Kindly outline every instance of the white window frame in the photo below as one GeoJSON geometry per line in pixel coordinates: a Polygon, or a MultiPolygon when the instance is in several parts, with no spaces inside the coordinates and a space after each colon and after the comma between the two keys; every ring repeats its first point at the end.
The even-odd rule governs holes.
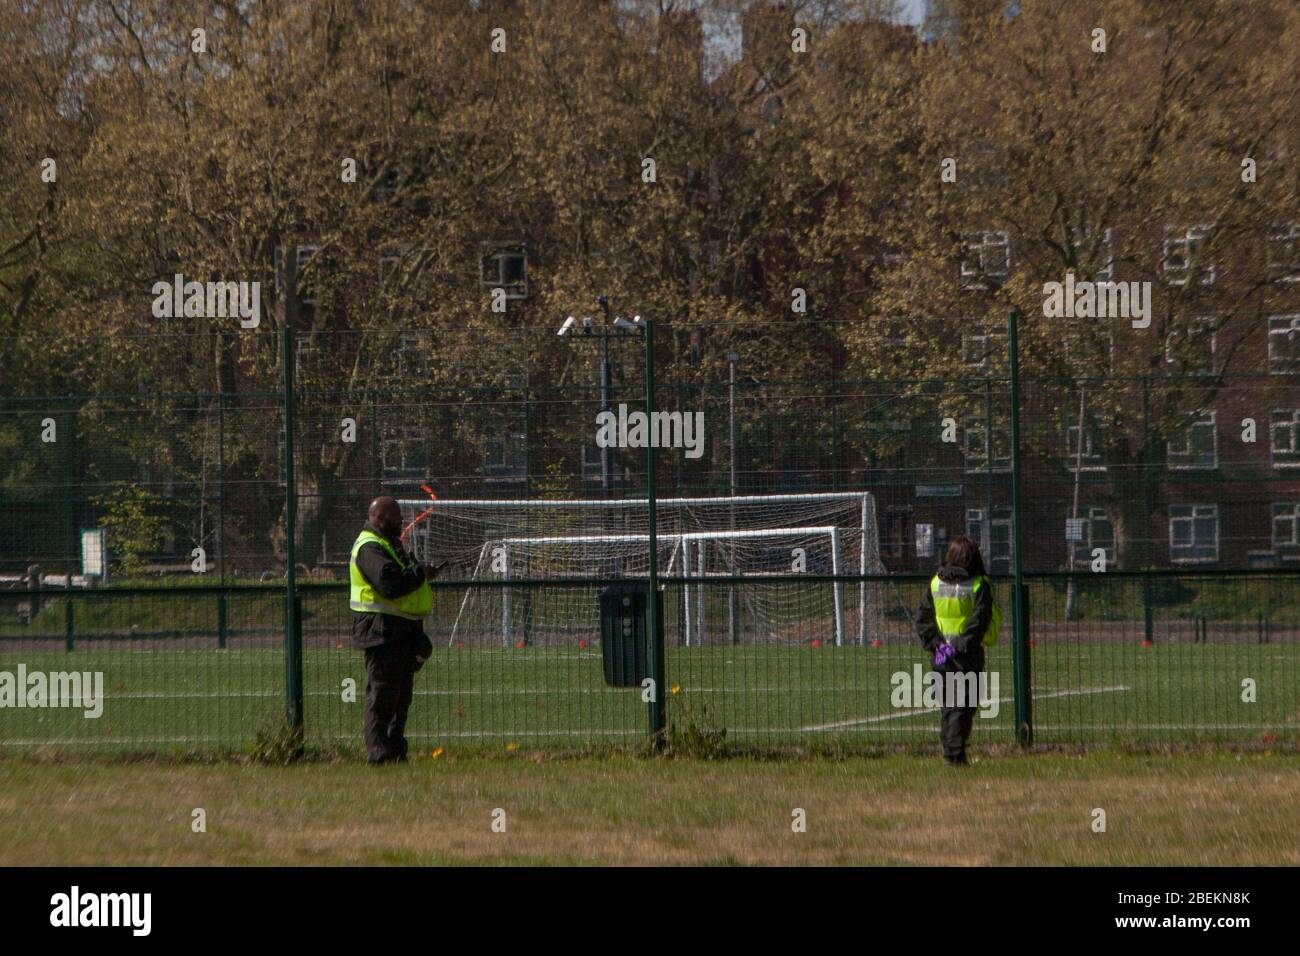
{"type": "Polygon", "coordinates": [[[412,385],[415,380],[427,379],[431,370],[429,340],[426,333],[418,331],[401,332],[395,354],[399,382],[412,385]],[[407,356],[415,356],[414,363],[407,356]],[[409,362],[414,367],[408,367],[409,362]]]}
{"type": "Polygon", "coordinates": [[[1208,335],[1209,355],[1209,367],[1186,370],[1189,375],[1212,375],[1216,373],[1217,343],[1217,334],[1214,318],[1209,316],[1198,316],[1185,327],[1177,329],[1167,334],[1165,346],[1165,365],[1175,365],[1174,347],[1180,337],[1186,340],[1195,336],[1208,335]]]}
{"type": "Polygon", "coordinates": [[[963,366],[968,369],[1000,370],[1005,368],[1009,346],[1008,333],[999,331],[979,331],[962,334],[961,338],[963,366]],[[969,360],[968,353],[974,347],[978,347],[980,357],[975,361],[969,360]]]}
{"type": "Polygon", "coordinates": [[[1012,517],[1011,508],[1007,506],[994,506],[990,517],[986,508],[967,508],[965,515],[966,534],[977,541],[985,558],[986,568],[990,573],[997,573],[998,565],[1006,564],[1005,570],[1010,570],[1014,557],[1014,539],[1012,533],[1012,517]],[[995,552],[993,531],[994,527],[1005,529],[1006,553],[1002,554],[995,552]]]}
{"type": "Polygon", "coordinates": [[[379,442],[381,471],[386,478],[426,477],[429,458],[429,431],[423,424],[402,423],[385,423],[381,425],[379,442]],[[419,458],[414,464],[408,462],[409,458],[419,458]],[[418,449],[419,456],[410,453],[418,449]]]}
{"type": "Polygon", "coordinates": [[[987,424],[982,416],[968,415],[963,419],[963,441],[962,448],[964,463],[964,470],[969,473],[987,473],[991,464],[993,473],[1011,471],[1010,439],[1008,431],[1004,428],[994,428],[991,437],[987,431],[987,424]],[[980,442],[978,455],[983,465],[972,465],[971,435],[978,432],[983,437],[980,442]],[[1005,456],[998,456],[999,433],[1003,436],[1003,446],[1006,451],[1005,456]]]}
{"type": "Polygon", "coordinates": [[[314,335],[308,334],[303,337],[298,337],[294,339],[295,351],[295,378],[301,378],[304,373],[304,359],[319,352],[318,344],[314,335]]]}
{"type": "Polygon", "coordinates": [[[1088,506],[1080,509],[1079,519],[1082,523],[1084,534],[1083,541],[1070,542],[1075,566],[1085,566],[1093,560],[1093,549],[1099,546],[1103,547],[1107,570],[1113,570],[1117,567],[1116,538],[1113,522],[1104,508],[1088,506]],[[1110,546],[1097,545],[1097,523],[1104,523],[1110,525],[1110,546]]]}
{"type": "MultiPolygon", "coordinates": [[[[1190,226],[1166,226],[1164,231],[1162,266],[1169,284],[1173,286],[1182,286],[1186,284],[1188,277],[1196,267],[1196,258],[1211,232],[1211,227],[1203,224],[1190,226]],[[1175,249],[1181,247],[1183,264],[1179,266],[1171,265],[1171,258],[1175,249]]],[[[1217,278],[1217,265],[1211,262],[1200,268],[1200,285],[1213,285],[1217,278]]]]}
{"type": "Polygon", "coordinates": [[[1172,504],[1168,505],[1170,561],[1182,564],[1203,563],[1213,563],[1219,561],[1219,510],[1217,504],[1172,504]],[[1196,534],[1197,520],[1213,519],[1213,555],[1178,555],[1178,549],[1193,551],[1211,546],[1199,543],[1196,534]],[[1191,533],[1190,544],[1180,545],[1175,544],[1175,534],[1176,526],[1190,523],[1191,533]]]}
{"type": "MultiPolygon", "coordinates": [[[[304,269],[311,260],[320,252],[320,246],[313,244],[297,245],[296,252],[297,266],[296,273],[298,277],[298,290],[302,291],[301,277],[304,269]]],[[[310,291],[310,287],[307,295],[299,295],[299,302],[306,305],[315,306],[317,300],[314,291],[310,291]]]]}
{"type": "Polygon", "coordinates": [[[960,268],[961,284],[963,291],[986,290],[990,283],[995,286],[1002,284],[1010,277],[1012,266],[1012,254],[1009,232],[1005,230],[983,230],[963,235],[960,268]],[[987,269],[987,252],[994,249],[1004,249],[1005,271],[994,272],[987,269]],[[972,255],[975,261],[972,265],[972,255]]]}
{"type": "MultiPolygon", "coordinates": [[[[1109,282],[1114,280],[1113,227],[1103,227],[1102,234],[1102,244],[1105,254],[1105,265],[1094,274],[1093,279],[1097,282],[1109,282]]],[[[1084,230],[1083,235],[1079,237],[1078,241],[1070,244],[1077,260],[1081,257],[1085,247],[1093,237],[1091,230],[1084,230]]]]}
{"type": "Polygon", "coordinates": [[[1173,439],[1167,441],[1166,445],[1167,465],[1170,470],[1206,470],[1218,468],[1217,439],[1217,413],[1213,410],[1201,410],[1196,413],[1196,418],[1187,425],[1183,431],[1181,445],[1187,450],[1175,450],[1173,439]],[[1190,460],[1196,454],[1194,450],[1193,430],[1199,428],[1209,428],[1211,437],[1211,451],[1212,463],[1202,464],[1190,460]],[[1189,460],[1184,462],[1176,462],[1175,457],[1185,457],[1189,460]]]}
{"type": "Polygon", "coordinates": [[[1300,220],[1277,225],[1266,239],[1267,268],[1276,281],[1285,282],[1300,282],[1300,220]],[[1275,250],[1279,247],[1290,250],[1280,256],[1276,255],[1275,250]]]}
{"type": "MultiPolygon", "coordinates": [[[[580,468],[583,480],[600,482],[603,476],[602,469],[601,450],[598,446],[583,444],[580,449],[580,468]]],[[[613,477],[613,462],[611,449],[611,480],[613,477]]]]}
{"type": "Polygon", "coordinates": [[[1271,374],[1282,375],[1295,374],[1300,371],[1300,313],[1268,316],[1268,353],[1269,369],[1271,374]],[[1275,354],[1275,344],[1285,335],[1289,350],[1295,354],[1281,357],[1275,354]]]}
{"type": "Polygon", "coordinates": [[[1270,456],[1273,468],[1293,468],[1300,467],[1300,409],[1272,409],[1270,416],[1270,456]],[[1279,431],[1286,431],[1289,447],[1280,447],[1278,440],[1279,431]],[[1291,460],[1279,460],[1279,456],[1291,456],[1291,460]]]}
{"type": "MultiPolygon", "coordinates": [[[[1083,363],[1075,353],[1078,348],[1082,343],[1079,337],[1074,335],[1067,335],[1064,340],[1065,359],[1067,365],[1072,371],[1079,372],[1085,371],[1080,367],[1083,363]]],[[[1114,368],[1114,334],[1106,331],[1106,368],[1097,371],[1108,372],[1114,368]]],[[[1086,335],[1096,334],[1093,329],[1082,330],[1081,334],[1086,335]]]]}
{"type": "Polygon", "coordinates": [[[481,286],[490,291],[499,288],[503,289],[507,300],[523,300],[528,298],[528,260],[526,247],[523,243],[511,242],[485,244],[481,249],[480,268],[481,286]],[[507,282],[504,277],[504,263],[506,258],[517,257],[523,260],[523,276],[519,282],[507,282]],[[496,268],[490,274],[488,266],[490,261],[496,268]]]}
{"type": "Polygon", "coordinates": [[[1273,502],[1271,510],[1271,541],[1274,552],[1278,554],[1288,552],[1293,556],[1300,556],[1300,502],[1273,502]],[[1278,531],[1279,519],[1290,523],[1290,540],[1283,540],[1279,538],[1278,531]]]}
{"type": "Polygon", "coordinates": [[[1094,450],[1094,440],[1096,429],[1086,422],[1083,429],[1084,441],[1082,459],[1078,455],[1077,439],[1071,437],[1079,431],[1078,419],[1076,415],[1073,421],[1065,420],[1065,445],[1067,470],[1073,473],[1077,470],[1085,472],[1105,472],[1107,468],[1102,454],[1094,450]]]}
{"type": "Polygon", "coordinates": [[[526,434],[522,431],[516,431],[512,429],[502,434],[484,436],[484,468],[486,480],[516,482],[525,480],[527,476],[526,434]]]}

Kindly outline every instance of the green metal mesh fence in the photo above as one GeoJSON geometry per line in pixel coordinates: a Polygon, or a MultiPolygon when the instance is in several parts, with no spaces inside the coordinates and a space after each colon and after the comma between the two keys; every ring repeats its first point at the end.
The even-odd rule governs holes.
{"type": "MultiPolygon", "coordinates": [[[[408,332],[152,336],[154,362],[117,366],[108,341],[94,395],[0,397],[0,672],[103,674],[104,714],[37,706],[3,711],[0,745],[142,749],[240,747],[280,724],[286,707],[290,596],[301,599],[303,722],[308,743],[358,748],[365,680],[347,606],[346,559],[372,495],[395,494],[413,519],[433,492],[446,510],[417,529],[416,548],[452,557],[427,626],[436,651],[419,675],[409,731],[416,747],[641,743],[649,720],[640,690],[605,685],[595,597],[601,586],[647,573],[645,449],[599,446],[599,413],[625,416],[644,407],[644,351],[640,335],[560,339],[550,331],[423,330],[408,332]],[[175,393],[178,368],[222,389],[175,393]],[[284,421],[292,408],[293,483],[287,480],[284,421]],[[95,539],[105,533],[108,578],[98,574],[95,539]],[[285,390],[285,355],[293,362],[294,388],[285,390]]],[[[1146,374],[1065,375],[1031,360],[1019,381],[1020,447],[1011,446],[1011,385],[998,338],[934,320],[920,345],[957,341],[949,377],[909,377],[912,339],[879,339],[898,354],[882,378],[847,345],[823,349],[818,378],[802,379],[769,352],[748,366],[746,348],[778,334],[770,329],[717,332],[737,362],[694,364],[675,334],[661,356],[656,411],[704,417],[701,443],[658,449],[655,475],[668,679],[662,691],[672,726],[757,744],[933,742],[935,716],[908,695],[925,666],[910,615],[948,540],[960,532],[979,540],[1007,617],[987,667],[999,679],[977,727],[985,740],[1015,740],[1012,587],[1017,558],[1025,582],[1034,737],[1051,742],[1293,739],[1298,703],[1296,617],[1300,594],[1300,389],[1268,329],[1236,346],[1260,357],[1252,373],[1172,360],[1146,374]],[[1014,552],[1013,459],[1019,461],[1021,554],[1014,552]]]]}

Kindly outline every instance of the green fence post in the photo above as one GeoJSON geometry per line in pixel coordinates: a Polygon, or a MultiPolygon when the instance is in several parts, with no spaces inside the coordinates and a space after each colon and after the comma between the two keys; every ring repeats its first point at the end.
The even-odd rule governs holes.
{"type": "Polygon", "coordinates": [[[284,463],[286,490],[286,572],[285,613],[286,717],[291,733],[296,734],[300,750],[303,732],[303,711],[301,605],[296,593],[296,485],[294,467],[294,321],[296,317],[296,247],[292,243],[283,258],[284,280],[281,286],[285,299],[283,314],[283,374],[284,396],[284,463]]]}
{"type": "Polygon", "coordinates": [[[304,697],[302,648],[303,644],[302,627],[302,597],[294,596],[290,602],[293,628],[286,646],[286,677],[287,721],[293,733],[297,735],[299,752],[301,752],[304,723],[304,697]]]}
{"type": "Polygon", "coordinates": [[[217,617],[218,645],[219,649],[226,649],[228,645],[227,612],[226,595],[224,593],[217,595],[217,617]]]}
{"type": "Polygon", "coordinates": [[[74,603],[72,598],[69,594],[65,608],[65,650],[70,653],[74,650],[75,644],[75,618],[74,603]]]}
{"type": "Polygon", "coordinates": [[[1153,600],[1150,578],[1144,577],[1143,582],[1144,640],[1153,643],[1154,631],[1154,623],[1153,600]]]}
{"type": "Polygon", "coordinates": [[[1019,373],[1018,362],[1017,313],[1014,309],[1008,317],[1011,419],[1012,488],[1012,537],[1014,580],[1013,599],[1014,603],[1013,678],[1015,701],[1014,705],[1017,739],[1022,746],[1031,745],[1033,735],[1029,647],[1028,606],[1022,572],[1022,555],[1020,485],[1019,373]]]}
{"type": "MultiPolygon", "coordinates": [[[[665,707],[666,675],[664,633],[659,613],[658,588],[654,443],[647,441],[647,525],[649,544],[649,563],[647,617],[650,657],[649,661],[653,691],[649,706],[651,746],[661,750],[665,743],[666,715],[665,707]]],[[[644,322],[646,372],[645,398],[647,419],[651,421],[654,408],[654,387],[653,322],[647,318],[644,322]]]]}

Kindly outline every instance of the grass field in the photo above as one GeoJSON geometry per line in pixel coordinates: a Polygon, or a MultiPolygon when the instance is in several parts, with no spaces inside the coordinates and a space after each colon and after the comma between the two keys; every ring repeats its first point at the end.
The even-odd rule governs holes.
{"type": "Polygon", "coordinates": [[[1111,753],[984,756],[967,770],[952,770],[936,759],[905,756],[787,761],[660,759],[623,756],[552,759],[524,750],[495,756],[421,757],[409,765],[372,768],[348,762],[271,767],[231,762],[208,764],[0,758],[0,865],[266,864],[787,864],[1300,865],[1300,756],[1226,753],[1141,756],[1111,753]],[[206,811],[206,833],[191,832],[193,809],[206,811]],[[791,832],[793,809],[806,811],[806,833],[791,832]],[[1106,833],[1091,830],[1095,808],[1106,811],[1106,833]],[[492,813],[505,810],[506,833],[491,831],[492,813]]]}
{"type": "MultiPolygon", "coordinates": [[[[1300,741],[1300,648],[1290,643],[1179,644],[1149,647],[1131,643],[1064,643],[1034,647],[1032,658],[1036,739],[1044,742],[1083,743],[1229,740],[1262,743],[1300,741]],[[1242,702],[1242,680],[1256,680],[1258,701],[1242,702]]],[[[181,751],[242,748],[279,723],[283,712],[284,654],[277,648],[163,650],[137,649],[101,650],[89,642],[71,653],[29,647],[0,651],[0,670],[103,671],[105,684],[104,716],[89,720],[73,709],[7,709],[0,730],[0,748],[23,753],[42,748],[181,751]]],[[[937,737],[937,713],[891,701],[893,675],[927,671],[920,648],[889,644],[880,647],[742,646],[669,647],[668,712],[676,727],[726,735],[727,743],[762,745],[833,743],[930,745],[937,737]]],[[[439,648],[417,678],[409,734],[417,747],[500,750],[505,744],[542,745],[626,744],[631,749],[644,740],[648,716],[638,690],[608,688],[603,681],[600,652],[589,647],[439,648]]],[[[349,648],[315,645],[304,653],[307,742],[325,748],[358,749],[365,680],[361,654],[349,648]],[[348,680],[355,681],[356,702],[344,700],[348,680]]],[[[989,654],[989,671],[999,677],[997,716],[976,720],[976,740],[1007,743],[1013,740],[1013,691],[1009,650],[1001,645],[989,654]]]]}

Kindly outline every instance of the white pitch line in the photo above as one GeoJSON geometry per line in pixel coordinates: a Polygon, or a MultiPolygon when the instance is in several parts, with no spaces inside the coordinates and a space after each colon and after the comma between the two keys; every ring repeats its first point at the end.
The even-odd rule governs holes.
{"type": "MultiPolygon", "coordinates": [[[[898,710],[885,714],[799,728],[801,732],[814,732],[841,729],[866,724],[876,723],[926,714],[935,714],[939,712],[939,708],[912,708],[905,710],[898,710]]],[[[1129,691],[1129,686],[1114,686],[1112,687],[1073,689],[1033,695],[1034,700],[1091,694],[1129,691]]],[[[1013,697],[999,698],[998,704],[1015,702],[1013,697]]]]}

